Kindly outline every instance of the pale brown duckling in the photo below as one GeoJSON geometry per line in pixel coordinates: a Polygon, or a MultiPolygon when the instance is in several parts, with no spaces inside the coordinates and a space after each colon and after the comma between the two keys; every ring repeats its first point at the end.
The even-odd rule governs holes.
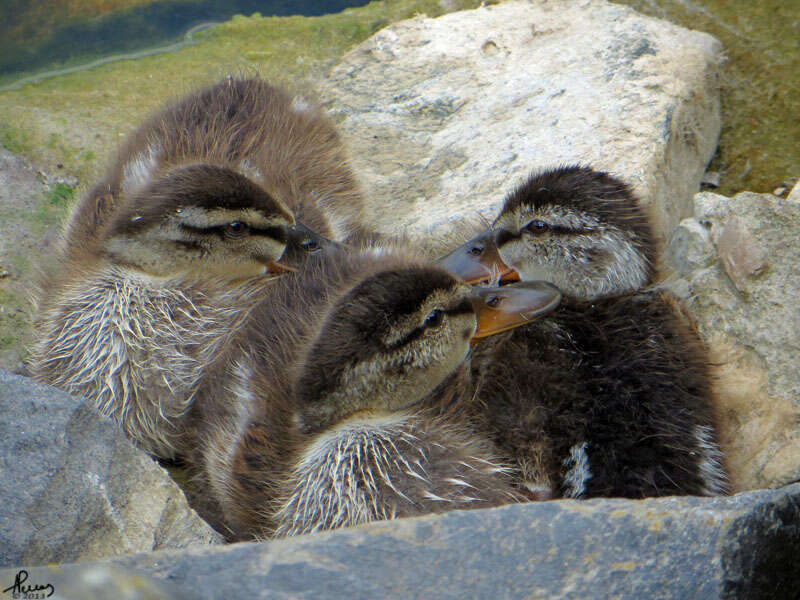
{"type": "Polygon", "coordinates": [[[655,250],[648,220],[629,187],[611,175],[578,166],[545,170],[532,176],[508,196],[491,230],[453,252],[443,261],[458,272],[477,273],[481,257],[495,252],[501,261],[488,260],[488,273],[499,274],[512,267],[523,280],[542,279],[555,283],[564,294],[562,305],[548,317],[493,339],[492,343],[477,347],[472,363],[479,399],[478,410],[498,447],[517,461],[523,471],[525,485],[535,497],[653,496],[677,494],[718,495],[729,489],[716,433],[712,393],[704,350],[697,337],[677,315],[670,299],[657,292],[643,290],[652,281],[655,250]]]}
{"type": "Polygon", "coordinates": [[[283,91],[259,79],[230,79],[191,95],[157,114],[134,132],[104,181],[77,204],[67,225],[58,264],[43,280],[37,302],[31,369],[38,379],[91,399],[103,413],[112,416],[141,448],[166,459],[180,452],[182,425],[200,373],[258,296],[258,290],[289,266],[299,266],[310,253],[336,244],[294,220],[295,212],[323,233],[347,237],[363,203],[336,132],[321,112],[294,100],[283,91]],[[276,262],[289,247],[282,263],[276,262]]]}
{"type": "Polygon", "coordinates": [[[36,379],[89,399],[103,413],[113,418],[136,444],[159,457],[171,457],[179,449],[182,425],[204,365],[256,300],[263,283],[286,269],[278,264],[294,219],[286,208],[241,174],[208,165],[192,165],[174,169],[136,193],[133,201],[119,208],[110,222],[80,248],[72,248],[46,282],[38,298],[30,367],[36,379]]]}
{"type": "Polygon", "coordinates": [[[237,539],[303,533],[377,520],[461,508],[476,508],[520,500],[509,484],[505,467],[495,459],[490,442],[474,433],[463,417],[432,416],[441,404],[472,393],[466,370],[460,369],[476,333],[476,322],[486,331],[498,331],[552,308],[560,296],[553,286],[538,284],[519,290],[472,290],[449,273],[406,252],[381,250],[333,251],[312,258],[313,265],[265,290],[264,298],[206,378],[207,385],[198,395],[195,462],[221,507],[230,537],[237,539]],[[505,314],[499,321],[484,315],[505,314]]]}
{"type": "Polygon", "coordinates": [[[259,78],[227,77],[217,84],[193,93],[154,115],[129,136],[105,178],[75,207],[66,229],[67,242],[90,237],[131,195],[174,168],[200,163],[229,169],[246,177],[288,208],[297,220],[321,236],[340,241],[360,232],[364,201],[355,176],[349,166],[347,153],[333,125],[320,109],[259,78]]]}

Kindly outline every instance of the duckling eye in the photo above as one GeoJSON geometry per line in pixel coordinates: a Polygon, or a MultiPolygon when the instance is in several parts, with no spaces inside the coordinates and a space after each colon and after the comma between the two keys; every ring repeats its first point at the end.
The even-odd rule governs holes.
{"type": "Polygon", "coordinates": [[[547,232],[550,228],[548,223],[539,219],[534,219],[524,228],[529,232],[535,234],[541,234],[547,232]]]}
{"type": "Polygon", "coordinates": [[[314,239],[307,238],[302,241],[300,245],[308,252],[313,253],[318,251],[321,249],[319,244],[314,239]]]}
{"type": "Polygon", "coordinates": [[[429,328],[438,327],[442,323],[443,317],[443,312],[439,309],[433,309],[428,315],[422,325],[425,328],[429,328]]]}
{"type": "Polygon", "coordinates": [[[473,256],[480,256],[482,253],[484,249],[482,246],[472,246],[468,251],[469,254],[473,256]]]}
{"type": "Polygon", "coordinates": [[[248,234],[249,228],[247,224],[235,221],[230,223],[225,226],[225,235],[229,238],[235,239],[243,237],[248,234]]]}
{"type": "Polygon", "coordinates": [[[496,308],[501,302],[501,298],[498,296],[491,296],[486,299],[485,304],[491,308],[496,308]]]}

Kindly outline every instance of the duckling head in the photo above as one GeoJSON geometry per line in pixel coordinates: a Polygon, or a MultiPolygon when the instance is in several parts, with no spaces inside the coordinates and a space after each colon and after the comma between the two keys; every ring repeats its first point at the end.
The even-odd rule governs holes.
{"type": "Polygon", "coordinates": [[[285,251],[279,263],[292,267],[300,267],[313,257],[338,250],[342,250],[345,246],[318,233],[296,220],[295,225],[287,231],[287,243],[285,251]]]}
{"type": "Polygon", "coordinates": [[[316,433],[359,411],[391,412],[405,409],[422,401],[461,364],[468,354],[473,338],[487,335],[519,325],[539,314],[552,310],[561,298],[558,290],[551,285],[537,282],[526,288],[472,288],[444,270],[433,266],[408,266],[379,271],[361,280],[339,298],[324,319],[316,337],[302,363],[294,394],[299,401],[298,426],[306,433],[316,433]]]}
{"type": "Polygon", "coordinates": [[[237,280],[290,270],[277,262],[284,253],[291,230],[295,224],[293,216],[286,207],[245,176],[231,169],[207,164],[196,164],[173,168],[135,192],[99,235],[100,253],[109,259],[112,264],[147,276],[160,277],[183,276],[195,274],[205,277],[218,277],[224,280],[237,280]]]}
{"type": "Polygon", "coordinates": [[[523,281],[541,280],[553,283],[568,296],[587,300],[602,296],[635,291],[648,284],[653,274],[654,244],[648,219],[628,186],[614,177],[587,167],[569,166],[543,171],[532,176],[505,199],[501,213],[490,230],[485,231],[441,259],[439,264],[468,281],[507,279],[513,269],[523,281]]]}
{"type": "Polygon", "coordinates": [[[523,280],[543,280],[552,282],[567,295],[583,299],[634,291],[646,286],[653,274],[654,245],[648,220],[631,189],[623,182],[607,174],[587,167],[570,166],[543,171],[531,177],[506,198],[500,215],[493,224],[494,238],[499,255],[503,262],[517,271],[523,280]]]}

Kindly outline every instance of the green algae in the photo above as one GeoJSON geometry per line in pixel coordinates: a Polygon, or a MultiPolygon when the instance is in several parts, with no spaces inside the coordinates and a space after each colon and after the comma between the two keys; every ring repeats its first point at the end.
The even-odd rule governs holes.
{"type": "Polygon", "coordinates": [[[58,183],[53,186],[48,194],[48,201],[52,204],[58,206],[69,206],[74,198],[75,191],[74,188],[62,183],[58,183]]]}

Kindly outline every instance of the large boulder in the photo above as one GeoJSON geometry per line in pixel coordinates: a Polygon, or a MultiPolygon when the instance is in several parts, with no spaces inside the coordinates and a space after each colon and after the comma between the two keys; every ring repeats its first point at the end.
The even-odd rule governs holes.
{"type": "Polygon", "coordinates": [[[19,376],[0,371],[0,547],[0,565],[6,566],[74,561],[168,548],[182,548],[194,543],[206,544],[221,541],[219,536],[189,508],[183,493],[164,470],[145,454],[134,447],[114,425],[88,405],[58,390],[19,376]]]}
{"type": "Polygon", "coordinates": [[[509,2],[434,18],[419,17],[387,27],[347,54],[331,74],[322,92],[353,153],[353,163],[374,203],[370,211],[373,226],[380,232],[395,233],[405,226],[412,233],[432,232],[440,238],[449,235],[466,218],[493,217],[503,196],[533,169],[578,161],[613,172],[632,184],[652,210],[658,233],[663,237],[691,212],[691,198],[716,147],[720,126],[718,79],[722,48],[715,38],[639,14],[630,8],[598,0],[535,1],[509,2]]]}
{"type": "MultiPolygon", "coordinates": [[[[640,501],[606,500],[545,502],[392,521],[269,542],[143,554],[103,563],[29,569],[29,580],[42,585],[50,583],[59,591],[61,583],[86,578],[86,573],[118,572],[146,576],[150,588],[166,582],[180,588],[187,598],[342,598],[350,600],[373,598],[562,598],[643,600],[690,598],[698,600],[794,600],[800,585],[800,571],[795,566],[800,547],[800,485],[780,490],[751,492],[728,498],[665,498],[640,501]]],[[[0,586],[12,585],[16,571],[0,571],[0,586]]]]}
{"type": "Polygon", "coordinates": [[[800,323],[800,196],[784,199],[771,195],[745,192],[731,198],[711,193],[699,193],[694,200],[694,216],[683,221],[670,238],[666,260],[678,275],[667,284],[683,301],[686,310],[709,347],[715,371],[723,441],[736,489],[746,489],[781,485],[800,479],[800,323]]]}

